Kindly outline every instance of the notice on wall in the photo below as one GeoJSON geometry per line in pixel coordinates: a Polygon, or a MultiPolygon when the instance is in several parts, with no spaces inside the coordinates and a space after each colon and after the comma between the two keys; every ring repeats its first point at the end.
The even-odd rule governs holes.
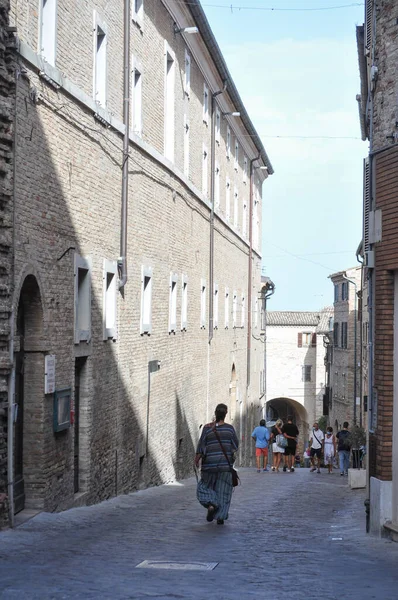
{"type": "Polygon", "coordinates": [[[45,358],[45,394],[50,394],[54,393],[55,389],[55,364],[56,362],[55,355],[46,355],[45,358]]]}

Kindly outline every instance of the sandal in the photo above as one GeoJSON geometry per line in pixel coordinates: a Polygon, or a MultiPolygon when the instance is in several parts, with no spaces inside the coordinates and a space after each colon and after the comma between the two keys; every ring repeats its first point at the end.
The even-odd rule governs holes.
{"type": "Polygon", "coordinates": [[[212,522],[214,519],[214,515],[216,511],[216,507],[215,507],[212,505],[211,504],[208,508],[206,519],[208,522],[212,522]]]}

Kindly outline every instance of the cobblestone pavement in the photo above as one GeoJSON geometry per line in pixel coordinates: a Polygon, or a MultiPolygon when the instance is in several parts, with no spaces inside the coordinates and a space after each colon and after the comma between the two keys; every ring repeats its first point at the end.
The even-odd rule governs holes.
{"type": "Polygon", "coordinates": [[[198,505],[195,496],[196,481],[192,478],[180,484],[164,486],[113,499],[96,506],[80,508],[57,514],[42,513],[15,530],[0,533],[0,599],[161,599],[226,600],[251,598],[276,600],[287,596],[293,600],[371,599],[396,600],[398,596],[398,577],[397,572],[398,544],[368,537],[364,531],[364,491],[349,491],[346,479],[335,473],[310,474],[307,468],[292,473],[259,473],[247,469],[241,471],[242,484],[234,493],[229,521],[223,526],[206,522],[204,509],[198,505]],[[134,568],[144,560],[189,562],[195,561],[220,563],[212,572],[134,568]]]}

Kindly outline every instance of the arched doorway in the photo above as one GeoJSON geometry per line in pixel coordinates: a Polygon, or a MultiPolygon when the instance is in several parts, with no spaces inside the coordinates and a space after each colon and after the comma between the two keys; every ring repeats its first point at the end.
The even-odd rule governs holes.
{"type": "Polygon", "coordinates": [[[36,509],[42,497],[37,482],[41,478],[40,455],[42,449],[37,436],[43,423],[44,369],[43,334],[43,313],[40,290],[36,278],[32,275],[28,275],[23,282],[19,298],[16,325],[15,381],[15,393],[16,415],[14,425],[14,510],[15,514],[27,507],[36,509]]]}
{"type": "Polygon", "coordinates": [[[278,419],[282,419],[283,422],[286,422],[288,416],[291,415],[300,432],[298,449],[301,454],[304,448],[306,448],[308,444],[309,426],[307,412],[303,405],[296,401],[290,398],[283,398],[275,398],[267,402],[266,409],[266,417],[268,422],[276,421],[278,419]]]}

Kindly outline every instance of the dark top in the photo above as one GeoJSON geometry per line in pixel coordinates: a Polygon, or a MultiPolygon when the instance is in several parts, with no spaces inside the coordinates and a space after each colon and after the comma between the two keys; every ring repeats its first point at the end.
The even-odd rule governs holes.
{"type": "MultiPolygon", "coordinates": [[[[223,471],[229,471],[230,468],[217,438],[213,430],[215,425],[213,422],[204,426],[197,448],[196,453],[202,455],[202,471],[214,472],[223,471]]],[[[229,424],[225,424],[216,426],[219,437],[225,452],[231,465],[233,464],[234,458],[234,453],[238,450],[239,443],[233,426],[229,424]]]]}
{"type": "Polygon", "coordinates": [[[347,430],[342,430],[336,434],[336,436],[338,440],[338,451],[342,451],[345,450],[349,451],[350,449],[350,444],[348,441],[346,444],[345,440],[350,436],[350,432],[347,430]]]}
{"type": "MultiPolygon", "coordinates": [[[[282,429],[282,433],[286,433],[289,436],[295,437],[295,438],[299,435],[299,431],[296,425],[292,423],[287,423],[283,425],[282,429]]],[[[288,439],[288,447],[293,448],[295,448],[297,444],[296,440],[288,439]]]]}
{"type": "Polygon", "coordinates": [[[275,426],[273,426],[271,430],[271,432],[273,435],[272,442],[276,442],[276,436],[280,434],[277,427],[275,426]]]}

